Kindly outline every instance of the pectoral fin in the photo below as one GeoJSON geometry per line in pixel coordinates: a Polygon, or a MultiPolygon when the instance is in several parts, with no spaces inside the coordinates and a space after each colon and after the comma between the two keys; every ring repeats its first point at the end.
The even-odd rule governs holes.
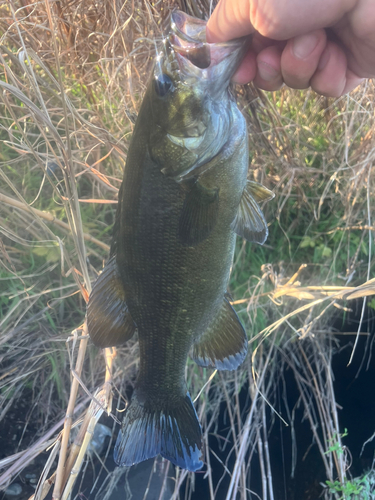
{"type": "Polygon", "coordinates": [[[221,308],[217,316],[199,340],[194,344],[192,352],[192,357],[197,364],[201,366],[212,366],[219,370],[235,370],[243,361],[246,356],[248,343],[245,331],[236,313],[225,297],[221,308]]]}
{"type": "Polygon", "coordinates": [[[189,246],[197,245],[208,237],[215,225],[217,220],[219,205],[219,188],[208,188],[200,184],[199,179],[193,185],[186,196],[179,222],[179,235],[181,240],[184,245],[189,246]]]}
{"type": "Polygon", "coordinates": [[[265,202],[270,200],[274,198],[275,194],[271,191],[262,185],[256,182],[247,180],[245,190],[246,188],[255,200],[257,202],[265,202]]]}
{"type": "Polygon", "coordinates": [[[115,255],[108,262],[95,283],[91,292],[87,309],[87,322],[89,334],[94,344],[101,348],[121,345],[132,337],[135,331],[136,327],[127,307],[125,300],[125,295],[119,274],[115,255]]]}
{"type": "Polygon", "coordinates": [[[257,202],[266,201],[273,198],[274,194],[269,190],[263,186],[255,182],[247,181],[238,209],[237,213],[232,225],[233,229],[238,235],[243,237],[249,241],[263,244],[266,240],[268,236],[268,227],[262,211],[257,202]]]}

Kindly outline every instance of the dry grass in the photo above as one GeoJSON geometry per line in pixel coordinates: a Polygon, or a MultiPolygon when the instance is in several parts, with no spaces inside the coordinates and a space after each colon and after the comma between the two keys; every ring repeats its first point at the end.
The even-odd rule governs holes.
{"type": "MultiPolygon", "coordinates": [[[[199,16],[210,11],[207,0],[98,2],[90,0],[59,2],[0,1],[1,70],[0,231],[1,294],[0,341],[0,423],[23,395],[32,393],[32,407],[28,410],[27,423],[35,421],[39,429],[34,442],[19,441],[20,454],[1,462],[0,487],[5,487],[34,456],[57,439],[51,457],[60,456],[56,477],[53,459],[48,462],[35,496],[40,500],[54,481],[54,498],[66,498],[70,471],[85,440],[84,431],[110,403],[110,384],[120,393],[134,380],[137,367],[137,345],[131,342],[115,354],[106,349],[106,359],[91,346],[86,353],[87,335],[84,323],[85,303],[92,283],[107,257],[116,200],[134,121],[151,68],[155,42],[161,38],[170,10],[175,6],[199,16]],[[91,400],[92,421],[87,416],[75,444],[69,445],[69,430],[91,400]],[[92,396],[99,387],[104,391],[100,406],[92,396]],[[58,435],[64,421],[65,432],[58,435]]],[[[275,191],[277,200],[265,207],[266,219],[272,222],[269,241],[263,249],[239,246],[232,281],[233,294],[241,315],[247,322],[250,353],[243,367],[236,372],[213,375],[188,363],[188,381],[191,393],[198,396],[204,383],[208,382],[197,401],[208,450],[208,436],[217,434],[219,405],[225,403],[229,438],[222,443],[226,461],[207,453],[207,479],[212,500],[226,478],[230,477],[226,499],[249,498],[252,485],[251,466],[259,461],[263,500],[275,498],[268,438],[270,429],[278,419],[276,389],[287,367],[293,371],[314,442],[318,445],[328,481],[347,481],[347,456],[343,454],[331,364],[336,339],[329,330],[328,313],[334,308],[350,308],[350,300],[364,298],[362,308],[375,292],[372,249],[374,182],[372,167],[375,155],[374,88],[368,81],[350,95],[333,102],[309,92],[283,90],[268,95],[249,86],[239,90],[239,102],[249,123],[253,177],[275,191]],[[249,387],[246,408],[239,396],[240,387],[249,387]],[[223,471],[220,481],[213,478],[212,467],[223,471]],[[329,450],[334,440],[337,449],[329,450]]],[[[181,485],[185,482],[185,498],[191,498],[195,476],[179,470],[173,498],[179,498],[181,485]]],[[[118,469],[107,477],[105,499],[123,476],[118,469]]],[[[284,418],[294,441],[292,408],[284,418]]],[[[336,498],[326,490],[326,498],[336,498]]]]}

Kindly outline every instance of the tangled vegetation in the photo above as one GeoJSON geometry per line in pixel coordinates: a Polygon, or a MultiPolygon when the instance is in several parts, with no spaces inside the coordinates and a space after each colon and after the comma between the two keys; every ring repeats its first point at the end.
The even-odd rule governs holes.
{"type": "MultiPolygon", "coordinates": [[[[85,323],[85,307],[92,284],[107,258],[120,183],[134,122],[153,63],[154,46],[161,40],[171,9],[177,7],[199,17],[207,17],[212,6],[208,0],[129,1],[85,0],[60,1],[0,0],[0,218],[0,426],[6,422],[13,407],[23,398],[30,398],[24,428],[10,456],[0,460],[0,488],[5,488],[39,453],[52,446],[35,498],[43,499],[51,487],[54,498],[66,500],[76,476],[69,471],[84,453],[86,429],[91,430],[105,409],[112,414],[114,424],[121,416],[111,404],[112,396],[122,409],[124,396],[134,381],[138,363],[136,341],[120,349],[106,349],[104,354],[89,343],[85,323]],[[32,440],[22,439],[29,426],[36,429],[32,440]],[[69,437],[71,426],[81,426],[74,440],[69,437]]],[[[363,314],[367,305],[375,310],[374,231],[375,88],[368,80],[352,93],[334,101],[309,92],[286,89],[266,94],[250,85],[236,89],[239,105],[248,122],[251,156],[249,176],[275,192],[276,198],[264,207],[271,236],[262,248],[238,240],[230,287],[233,301],[248,331],[250,353],[239,371],[219,375],[188,362],[188,381],[205,432],[207,482],[211,500],[225,483],[225,499],[276,498],[275,467],[269,450],[268,435],[275,423],[288,426],[284,436],[293,443],[293,463],[277,465],[294,475],[297,452],[294,428],[294,408],[288,407],[285,373],[292,373],[299,395],[297,404],[309,424],[312,445],[318,448],[326,477],[321,489],[326,499],[358,499],[373,476],[370,472],[354,481],[350,475],[350,455],[344,445],[335,395],[332,362],[339,341],[332,328],[333,311],[348,312],[356,302],[363,314]],[[224,412],[228,439],[217,438],[226,460],[208,452],[208,440],[217,434],[219,411],[224,412]],[[255,462],[261,486],[258,494],[252,492],[255,462]]],[[[175,477],[174,498],[191,498],[194,488],[194,475],[181,470],[175,477]]],[[[106,499],[123,475],[111,471],[97,497],[106,499]]],[[[353,354],[360,330],[353,337],[353,354]]]]}

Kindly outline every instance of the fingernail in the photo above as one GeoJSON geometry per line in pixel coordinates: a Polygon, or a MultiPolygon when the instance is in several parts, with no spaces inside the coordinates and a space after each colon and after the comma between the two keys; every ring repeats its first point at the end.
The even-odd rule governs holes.
{"type": "Polygon", "coordinates": [[[279,71],[267,63],[260,61],[258,61],[258,73],[261,78],[266,81],[274,81],[279,75],[279,71]]]}
{"type": "Polygon", "coordinates": [[[296,57],[300,59],[303,59],[309,56],[317,46],[319,39],[318,35],[312,34],[304,35],[295,37],[293,41],[293,52],[296,57]]]}
{"type": "Polygon", "coordinates": [[[321,56],[319,62],[317,69],[320,71],[324,69],[330,57],[330,51],[328,47],[326,47],[321,56]]]}

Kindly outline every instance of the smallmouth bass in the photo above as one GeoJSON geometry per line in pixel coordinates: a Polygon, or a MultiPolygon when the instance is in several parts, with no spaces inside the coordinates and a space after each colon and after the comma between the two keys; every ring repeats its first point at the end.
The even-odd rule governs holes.
{"type": "Polygon", "coordinates": [[[115,461],[122,466],[130,466],[160,454],[176,465],[194,472],[202,467],[202,431],[185,382],[185,366],[189,352],[198,365],[215,367],[219,370],[235,370],[243,361],[247,352],[247,336],[227,297],[227,287],[234,253],[236,234],[262,244],[268,235],[267,225],[258,203],[272,198],[273,194],[261,185],[247,180],[249,155],[246,122],[229,90],[230,81],[246,50],[246,40],[240,39],[218,44],[207,44],[205,37],[205,23],[176,10],[171,17],[171,31],[156,59],[155,67],[139,112],[128,153],[116,216],[110,259],[93,287],[87,310],[88,331],[93,342],[100,347],[118,346],[128,340],[138,330],[140,353],[140,368],[133,396],[126,410],[115,448],[115,461]]]}

